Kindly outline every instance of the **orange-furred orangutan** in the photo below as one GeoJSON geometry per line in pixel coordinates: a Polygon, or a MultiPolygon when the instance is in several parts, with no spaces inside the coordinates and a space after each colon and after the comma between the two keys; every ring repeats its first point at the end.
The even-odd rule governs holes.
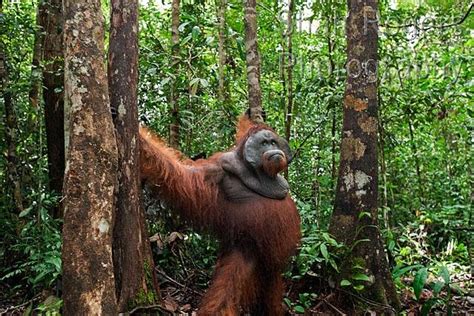
{"type": "Polygon", "coordinates": [[[238,315],[242,313],[251,313],[255,315],[283,315],[282,303],[284,288],[281,274],[291,255],[295,253],[300,240],[300,218],[294,203],[288,193],[289,189],[287,182],[279,173],[285,170],[291,158],[288,143],[265,124],[253,125],[246,117],[239,121],[236,146],[231,151],[215,154],[210,158],[196,161],[182,160],[182,155],[169,147],[145,128],[140,128],[140,162],[142,179],[168,204],[195,227],[210,232],[220,240],[220,251],[212,282],[201,303],[198,311],[198,315],[238,315]]]}

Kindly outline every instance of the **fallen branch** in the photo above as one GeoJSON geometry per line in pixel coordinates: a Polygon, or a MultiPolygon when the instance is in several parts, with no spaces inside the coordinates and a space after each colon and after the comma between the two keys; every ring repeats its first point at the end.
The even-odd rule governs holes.
{"type": "Polygon", "coordinates": [[[175,280],[170,277],[164,272],[156,268],[155,270],[163,277],[170,282],[182,288],[191,290],[194,294],[201,296],[203,295],[203,294],[181,283],[175,280]]]}

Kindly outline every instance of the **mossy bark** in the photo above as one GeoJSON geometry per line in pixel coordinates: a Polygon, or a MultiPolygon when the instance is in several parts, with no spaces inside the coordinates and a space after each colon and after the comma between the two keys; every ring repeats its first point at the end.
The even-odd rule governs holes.
{"type": "MultiPolygon", "coordinates": [[[[51,0],[41,2],[42,9],[40,11],[43,15],[39,21],[44,32],[43,56],[44,66],[42,71],[43,81],[43,96],[45,111],[45,121],[47,142],[48,158],[49,184],[50,190],[60,194],[62,193],[64,177],[65,161],[64,111],[64,55],[63,32],[63,13],[61,0],[51,0]]],[[[57,218],[62,217],[62,211],[60,205],[53,210],[53,216],[57,218]]]]}
{"type": "MultiPolygon", "coordinates": [[[[378,201],[377,114],[378,109],[377,92],[377,65],[378,25],[377,20],[378,0],[361,1],[355,0],[348,0],[349,13],[346,24],[347,44],[347,78],[344,99],[342,140],[340,149],[341,155],[336,192],[335,206],[330,226],[330,232],[340,241],[350,246],[357,244],[353,250],[352,257],[358,257],[364,260],[364,273],[369,276],[370,282],[365,281],[363,295],[384,305],[390,310],[389,305],[396,309],[401,306],[391,277],[377,220],[378,201]]],[[[350,277],[353,264],[349,263],[344,266],[343,276],[350,277]]]]}
{"type": "Polygon", "coordinates": [[[110,114],[109,101],[104,55],[104,35],[103,18],[100,1],[82,0],[65,0],[63,4],[65,20],[64,26],[65,60],[65,100],[70,106],[69,142],[64,185],[64,217],[62,254],[64,315],[117,315],[114,273],[112,254],[112,235],[114,223],[114,193],[117,187],[117,177],[118,155],[112,119],[110,114]]]}
{"type": "Polygon", "coordinates": [[[138,72],[138,0],[111,0],[111,27],[108,57],[108,74],[110,103],[116,114],[114,121],[116,131],[119,160],[118,174],[119,178],[119,185],[116,197],[116,217],[114,229],[113,253],[115,273],[116,291],[119,312],[125,312],[130,302],[135,301],[141,297],[155,297],[159,289],[154,287],[157,282],[147,283],[145,267],[151,267],[152,274],[154,268],[145,222],[144,213],[141,207],[138,158],[139,153],[138,142],[138,107],[137,94],[138,72]]]}

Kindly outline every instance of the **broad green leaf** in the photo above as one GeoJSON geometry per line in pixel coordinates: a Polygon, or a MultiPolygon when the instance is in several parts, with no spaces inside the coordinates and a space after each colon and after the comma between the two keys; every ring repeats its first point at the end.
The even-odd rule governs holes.
{"type": "Polygon", "coordinates": [[[352,276],[352,279],[361,281],[365,281],[369,282],[370,280],[369,276],[366,275],[362,273],[356,273],[356,274],[352,276]]]}
{"type": "Polygon", "coordinates": [[[31,210],[31,208],[28,208],[24,209],[23,212],[22,210],[18,216],[20,217],[20,218],[28,215],[31,210]]]}
{"type": "Polygon", "coordinates": [[[440,293],[445,284],[443,281],[439,281],[435,283],[433,287],[433,294],[436,296],[440,293]]]}
{"type": "Polygon", "coordinates": [[[343,279],[342,281],[341,279],[340,285],[343,286],[348,286],[352,284],[349,280],[345,279],[343,279]]]}
{"type": "Polygon", "coordinates": [[[446,284],[450,284],[450,275],[448,270],[446,266],[444,265],[441,267],[440,274],[443,279],[445,283],[446,284]]]}
{"type": "Polygon", "coordinates": [[[422,267],[422,265],[411,265],[409,266],[397,269],[397,266],[392,273],[392,276],[395,278],[397,278],[414,269],[422,267]]]}
{"type": "Polygon", "coordinates": [[[321,252],[324,258],[327,260],[329,259],[329,256],[326,245],[325,244],[321,244],[320,247],[321,252]]]}
{"type": "Polygon", "coordinates": [[[305,311],[304,307],[303,307],[299,305],[298,305],[294,307],[294,311],[299,314],[304,314],[305,312],[305,311]]]}
{"type": "Polygon", "coordinates": [[[428,271],[426,267],[424,267],[419,270],[415,276],[413,283],[413,287],[415,296],[417,300],[419,299],[423,288],[424,288],[425,283],[428,275],[428,271]]]}

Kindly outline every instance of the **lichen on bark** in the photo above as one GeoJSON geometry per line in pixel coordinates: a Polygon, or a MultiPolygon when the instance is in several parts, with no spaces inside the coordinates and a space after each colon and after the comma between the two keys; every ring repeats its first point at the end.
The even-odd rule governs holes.
{"type": "Polygon", "coordinates": [[[100,1],[67,1],[63,3],[65,21],[64,25],[65,63],[65,101],[70,105],[69,122],[69,141],[64,186],[64,200],[65,212],[64,216],[62,257],[63,263],[63,287],[64,315],[79,314],[89,315],[116,314],[116,302],[112,255],[112,229],[114,222],[114,194],[117,184],[117,168],[118,154],[109,107],[108,89],[104,64],[104,42],[103,19],[100,1]]]}

